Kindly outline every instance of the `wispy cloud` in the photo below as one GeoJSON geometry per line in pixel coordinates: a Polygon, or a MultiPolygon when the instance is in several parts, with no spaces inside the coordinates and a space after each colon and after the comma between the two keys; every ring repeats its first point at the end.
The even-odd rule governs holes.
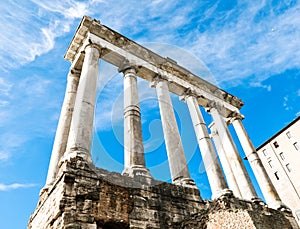
{"type": "Polygon", "coordinates": [[[8,96],[11,88],[12,86],[12,84],[3,78],[0,77],[0,95],[8,96]]]}
{"type": "Polygon", "coordinates": [[[252,82],[251,81],[250,86],[254,87],[263,88],[270,92],[272,90],[272,86],[270,85],[266,85],[261,82],[252,82]]]}
{"type": "Polygon", "coordinates": [[[55,43],[55,39],[69,32],[72,26],[76,27],[74,22],[86,14],[101,20],[101,22],[115,29],[136,40],[145,41],[165,42],[184,48],[202,59],[214,74],[215,80],[225,86],[230,86],[238,84],[242,81],[248,81],[252,83],[260,83],[272,75],[284,72],[288,69],[300,67],[299,57],[300,53],[299,41],[300,33],[300,2],[281,2],[253,1],[245,3],[232,3],[224,7],[221,1],[207,2],[189,2],[189,3],[174,1],[137,1],[123,2],[121,8],[118,1],[112,1],[92,0],[83,2],[74,0],[66,1],[48,1],[35,0],[25,4],[17,4],[15,0],[11,0],[7,3],[1,3],[1,30],[0,40],[2,56],[0,68],[5,68],[31,61],[37,56],[47,52],[52,49],[55,43]],[[15,36],[15,31],[18,31],[18,36],[15,36]]]}
{"type": "MultiPolygon", "coordinates": [[[[39,15],[47,15],[50,13],[63,15],[65,17],[63,18],[71,19],[80,18],[88,12],[88,10],[89,2],[82,2],[73,0],[67,1],[61,1],[53,0],[55,1],[49,0],[32,0],[39,8],[39,15]]],[[[92,2],[95,3],[97,2],[92,2]]]]}
{"type": "Polygon", "coordinates": [[[300,30],[300,24],[299,15],[300,7],[299,3],[292,5],[272,5],[265,1],[258,3],[258,1],[251,1],[235,10],[235,8],[220,15],[216,15],[214,25],[202,32],[197,32],[192,35],[195,36],[194,43],[191,47],[198,56],[201,56],[211,69],[221,84],[229,86],[237,84],[243,80],[249,80],[258,84],[274,74],[282,73],[291,68],[300,68],[299,56],[300,52],[299,42],[300,30]],[[237,17],[235,21],[233,17],[237,17]]]}
{"type": "Polygon", "coordinates": [[[19,183],[7,184],[0,183],[0,191],[7,191],[23,188],[28,188],[38,186],[35,184],[23,184],[19,183]]]}
{"type": "Polygon", "coordinates": [[[290,97],[286,96],[282,99],[285,100],[283,102],[283,106],[285,110],[290,110],[291,109],[288,105],[289,98],[290,97]]]}
{"type": "Polygon", "coordinates": [[[56,123],[56,120],[45,118],[46,116],[44,112],[54,112],[56,109],[58,113],[60,104],[58,104],[53,98],[57,93],[49,93],[50,89],[55,91],[55,80],[50,80],[37,75],[25,75],[20,79],[14,81],[15,77],[7,80],[0,80],[0,127],[1,131],[0,138],[0,161],[4,163],[10,162],[10,159],[21,155],[24,151],[24,145],[31,140],[37,137],[48,135],[49,137],[55,131],[48,127],[56,123]],[[47,130],[45,133],[45,125],[47,130]]]}
{"type": "Polygon", "coordinates": [[[16,152],[20,153],[22,151],[18,148],[20,147],[26,142],[28,141],[28,137],[24,135],[20,135],[20,133],[14,133],[10,131],[4,131],[6,132],[2,132],[0,136],[0,161],[4,162],[11,158],[16,152]]]}
{"type": "Polygon", "coordinates": [[[85,4],[75,1],[38,1],[38,0],[23,2],[13,0],[9,0],[6,2],[0,2],[0,12],[2,16],[0,20],[0,28],[2,32],[0,35],[0,50],[2,54],[0,57],[0,70],[6,70],[17,67],[32,61],[38,56],[48,52],[54,47],[56,38],[61,36],[70,31],[70,26],[76,18],[82,17],[87,12],[85,4]]]}
{"type": "Polygon", "coordinates": [[[4,151],[0,151],[0,161],[5,161],[10,157],[9,153],[4,151]]]}
{"type": "MultiPolygon", "coordinates": [[[[12,84],[3,78],[0,77],[0,108],[6,107],[8,106],[10,102],[9,101],[9,97],[10,97],[9,95],[11,90],[12,84]]],[[[0,116],[1,118],[1,113],[0,116]]]]}

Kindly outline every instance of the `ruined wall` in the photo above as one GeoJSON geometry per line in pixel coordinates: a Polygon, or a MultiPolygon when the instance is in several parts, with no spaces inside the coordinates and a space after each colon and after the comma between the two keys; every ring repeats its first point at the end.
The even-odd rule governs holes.
{"type": "Polygon", "coordinates": [[[93,229],[158,228],[267,228],[298,228],[291,225],[282,212],[272,210],[261,204],[244,201],[228,196],[223,197],[215,201],[202,201],[198,190],[179,186],[163,182],[153,181],[151,185],[142,184],[143,182],[93,167],[77,158],[62,165],[59,172],[60,176],[52,188],[41,193],[40,200],[36,209],[32,215],[28,225],[29,229],[58,229],[62,228],[73,229],[93,229]]]}
{"type": "Polygon", "coordinates": [[[62,166],[60,173],[62,174],[54,188],[41,194],[40,200],[36,210],[32,215],[29,224],[29,228],[51,228],[55,229],[62,228],[116,228],[120,229],[125,228],[154,228],[170,228],[173,222],[182,221],[186,215],[194,214],[206,205],[200,199],[200,195],[198,190],[183,187],[155,181],[153,185],[147,186],[128,177],[124,177],[117,173],[111,173],[101,169],[97,169],[79,160],[75,161],[69,162],[62,166]]]}
{"type": "Polygon", "coordinates": [[[264,203],[246,201],[228,196],[224,196],[214,201],[207,201],[207,208],[201,210],[196,214],[189,216],[179,223],[175,223],[174,228],[186,229],[197,228],[217,229],[221,228],[228,229],[234,228],[243,229],[255,228],[266,229],[283,229],[298,228],[297,224],[291,213],[278,211],[267,207],[264,203]]]}

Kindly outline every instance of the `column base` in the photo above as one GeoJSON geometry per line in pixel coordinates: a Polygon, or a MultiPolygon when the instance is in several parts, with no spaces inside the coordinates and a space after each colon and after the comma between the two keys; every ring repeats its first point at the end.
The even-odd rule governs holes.
{"type": "Polygon", "coordinates": [[[212,198],[213,200],[216,199],[221,198],[225,196],[234,196],[232,191],[229,189],[221,189],[223,190],[219,190],[215,192],[212,194],[212,198]]]}
{"type": "MultiPolygon", "coordinates": [[[[58,164],[58,169],[64,162],[69,161],[81,160],[86,162],[89,166],[94,164],[91,157],[89,153],[88,153],[84,150],[72,150],[74,151],[65,152],[64,154],[61,158],[58,164]]],[[[40,196],[45,192],[47,192],[51,190],[53,185],[55,182],[56,181],[52,181],[51,183],[45,185],[40,191],[40,196]]]]}
{"type": "Polygon", "coordinates": [[[191,188],[198,189],[193,179],[189,178],[184,178],[180,177],[182,178],[178,178],[174,180],[173,179],[173,184],[177,185],[181,185],[182,186],[191,188]]]}
{"type": "Polygon", "coordinates": [[[122,173],[123,176],[126,176],[131,177],[138,180],[142,183],[146,183],[146,184],[150,185],[153,179],[151,175],[149,170],[143,166],[139,166],[137,165],[129,168],[125,168],[122,173]]]}
{"type": "Polygon", "coordinates": [[[65,153],[61,159],[59,164],[60,164],[65,161],[71,161],[77,159],[75,158],[80,158],[84,161],[88,163],[94,164],[93,163],[93,162],[89,152],[87,152],[84,150],[70,150],[69,152],[65,152],[65,153]]]}
{"type": "Polygon", "coordinates": [[[292,212],[290,208],[285,205],[285,204],[280,201],[273,201],[275,202],[271,202],[271,203],[267,205],[271,208],[285,212],[289,212],[290,213],[292,212]]]}
{"type": "Polygon", "coordinates": [[[254,197],[253,197],[249,200],[252,201],[254,203],[262,205],[266,205],[264,201],[260,198],[256,196],[254,197]]]}

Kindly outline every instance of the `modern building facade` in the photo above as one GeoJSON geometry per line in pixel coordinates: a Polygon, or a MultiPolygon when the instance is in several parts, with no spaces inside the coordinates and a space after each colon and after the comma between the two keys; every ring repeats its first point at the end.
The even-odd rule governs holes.
{"type": "Polygon", "coordinates": [[[258,154],[271,180],[281,199],[287,206],[291,208],[299,225],[300,225],[300,117],[298,117],[256,149],[258,154]]]}

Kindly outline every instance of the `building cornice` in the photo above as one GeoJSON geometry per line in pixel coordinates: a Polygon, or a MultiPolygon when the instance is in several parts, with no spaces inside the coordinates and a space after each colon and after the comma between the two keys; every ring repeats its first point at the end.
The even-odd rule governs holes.
{"type": "Polygon", "coordinates": [[[256,150],[258,151],[259,150],[264,147],[264,146],[268,144],[272,141],[278,136],[289,128],[293,125],[300,120],[300,116],[299,116],[296,118],[286,126],[280,130],[278,132],[268,139],[263,143],[259,146],[258,146],[256,150]]]}

